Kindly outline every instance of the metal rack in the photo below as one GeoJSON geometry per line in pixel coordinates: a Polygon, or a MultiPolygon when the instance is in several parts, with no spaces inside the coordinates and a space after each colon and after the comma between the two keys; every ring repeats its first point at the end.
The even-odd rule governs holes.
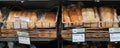
{"type": "MultiPolygon", "coordinates": [[[[50,42],[50,41],[58,40],[58,48],[61,48],[61,46],[59,44],[62,43],[60,42],[60,38],[61,36],[60,36],[60,32],[61,30],[58,29],[61,27],[59,25],[56,25],[56,27],[55,28],[44,28],[44,29],[43,28],[39,28],[39,29],[37,28],[36,27],[33,29],[32,30],[39,30],[39,31],[43,30],[44,31],[45,30],[49,31],[49,30],[53,30],[56,31],[58,33],[56,34],[57,37],[56,38],[49,38],[49,37],[48,38],[45,38],[43,37],[42,39],[41,37],[30,37],[30,41],[50,42]],[[58,27],[56,28],[56,27],[58,27]],[[55,29],[55,30],[54,29],[55,29]]],[[[45,7],[45,9],[52,9],[52,8],[48,8],[51,7],[52,5],[57,5],[55,3],[57,3],[57,4],[62,4],[59,1],[50,1],[50,0],[48,0],[46,1],[46,0],[43,0],[43,3],[42,3],[42,0],[39,0],[40,1],[40,4],[44,4],[40,6],[44,6],[43,8],[45,7]],[[50,3],[54,3],[48,7],[46,6],[46,2],[48,4],[49,1],[50,3]],[[45,6],[44,5],[45,5],[45,6]]],[[[18,41],[18,39],[17,36],[15,35],[16,37],[0,37],[0,41],[5,41],[8,42],[8,46],[9,46],[9,48],[11,48],[9,45],[13,46],[14,45],[14,42],[18,41]]],[[[16,0],[17,1],[17,3],[14,2],[13,0],[14,3],[12,3],[12,1],[6,3],[6,4],[4,4],[5,3],[5,1],[1,2],[2,5],[7,5],[7,3],[10,5],[11,4],[14,6],[16,4],[16,5],[20,5],[20,6],[24,4],[24,7],[27,6],[29,3],[24,3],[23,4],[18,1],[18,0],[16,0]],[[20,3],[20,4],[19,3],[20,3]],[[20,4],[21,4],[21,5],[20,4]]],[[[28,31],[28,33],[31,33],[30,29],[23,29],[21,28],[19,29],[21,31],[21,30],[25,30],[28,31]]],[[[60,24],[60,19],[57,19],[58,22],[56,22],[56,24],[60,24]]],[[[5,27],[1,28],[1,31],[2,29],[6,29],[7,31],[8,29],[6,29],[5,27]]],[[[13,31],[17,30],[15,28],[12,28],[13,31]]],[[[35,4],[33,3],[33,5],[38,4],[39,2],[37,2],[35,4]]],[[[57,13],[59,13],[61,8],[58,9],[59,10],[57,13]]],[[[36,5],[35,7],[31,7],[32,10],[33,8],[37,7],[36,5]]],[[[56,16],[61,16],[60,14],[57,15],[56,16]]],[[[6,25],[3,22],[2,25],[6,25]]],[[[25,0],[25,2],[30,2],[25,0]]],[[[38,9],[39,7],[42,8],[38,5],[38,9]]],[[[34,0],[34,1],[37,1],[37,0],[34,0]]],[[[62,7],[58,5],[59,7],[62,7]]],[[[5,16],[8,16],[5,14],[5,16]]],[[[35,31],[34,33],[37,32],[35,31]]],[[[32,0],[29,0],[32,1],[32,0]]],[[[32,2],[31,2],[30,5],[32,2]]],[[[4,9],[5,10],[6,8],[4,9]]],[[[13,25],[15,25],[13,24],[13,25]]],[[[21,1],[21,0],[20,0],[21,1]]],[[[1,26],[2,27],[2,26],[1,26]]],[[[4,32],[5,33],[5,32],[4,32]]],[[[7,33],[7,32],[6,32],[7,33]]],[[[33,32],[32,32],[33,33],[33,32]]],[[[30,46],[31,46],[31,45],[30,46]]]]}
{"type": "MultiPolygon", "coordinates": [[[[106,7],[107,5],[111,7],[112,6],[118,9],[117,7],[117,5],[119,5],[119,3],[117,3],[115,4],[115,3],[111,3],[110,1],[108,4],[104,2],[104,3],[102,1],[108,1],[108,0],[89,0],[89,1],[88,0],[84,0],[84,1],[87,1],[85,3],[88,3],[86,6],[88,5],[89,6],[91,7],[93,5],[98,7],[101,6],[105,4],[106,7]],[[93,1],[94,3],[88,3],[89,1],[93,1]],[[111,4],[111,5],[108,5],[108,4],[111,4]],[[100,2],[99,4],[98,2],[100,2]],[[102,2],[102,3],[101,2],[102,2]],[[94,3],[95,3],[95,4],[94,3]],[[103,3],[103,4],[102,4],[103,3]]],[[[103,42],[110,42],[110,38],[109,37],[100,37],[100,38],[97,38],[97,37],[93,38],[92,37],[91,38],[88,38],[87,37],[85,38],[85,42],[87,42],[87,41],[92,41],[92,42],[99,42],[99,41],[103,41],[103,42]]],[[[62,29],[64,29],[64,30],[75,29],[75,28],[84,28],[84,26],[79,26],[80,27],[76,26],[75,27],[74,26],[72,27],[72,26],[64,27],[64,23],[63,23],[63,28],[62,29]]],[[[67,1],[64,1],[65,5],[70,2],[75,1],[75,2],[78,2],[83,0],[67,0],[67,1]]],[[[71,38],[63,38],[64,41],[70,41],[71,42],[72,41],[72,37],[71,38]]],[[[80,48],[80,44],[78,43],[78,44],[76,43],[77,44],[77,47],[76,48],[80,48]]],[[[85,34],[89,33],[89,32],[85,32],[85,34]]],[[[106,28],[101,28],[101,29],[106,29],[106,28]]],[[[68,23],[68,25],[72,25],[68,23]]],[[[115,1],[118,1],[118,0],[115,0],[115,1]]],[[[91,35],[93,32],[91,32],[91,35]]],[[[107,29],[109,29],[108,27],[107,29]]],[[[108,31],[109,34],[109,31],[108,31]]],[[[98,33],[98,32],[95,32],[98,33]]],[[[91,26],[91,24],[90,25],[91,26]]],[[[120,24],[119,24],[120,25],[120,24]]],[[[69,32],[69,31],[68,31],[69,32]]],[[[101,33],[101,32],[100,32],[101,33]]],[[[67,33],[66,33],[67,34],[67,33]]],[[[72,33],[71,33],[72,34],[72,33]]]]}
{"type": "MultiPolygon", "coordinates": [[[[57,38],[31,38],[30,40],[32,41],[53,41],[53,40],[57,40],[57,43],[58,43],[58,48],[62,48],[62,45],[63,45],[63,40],[66,40],[66,41],[72,41],[72,39],[71,38],[68,38],[68,39],[65,38],[66,39],[62,38],[62,34],[61,34],[62,32],[61,32],[63,29],[73,29],[73,28],[76,28],[76,27],[71,27],[71,28],[65,28],[64,25],[62,24],[62,6],[63,6],[63,3],[67,2],[67,1],[64,1],[64,0],[58,0],[58,1],[56,1],[58,4],[59,5],[59,9],[58,9],[58,19],[57,19],[57,25],[56,26],[57,27],[57,38]]],[[[103,37],[103,38],[86,38],[86,41],[110,41],[109,38],[105,38],[103,37]]],[[[18,41],[18,38],[4,38],[2,37],[0,38],[0,41],[8,41],[8,42],[12,42],[12,41],[18,41]]],[[[22,1],[50,1],[50,0],[22,0],[22,1]]],[[[68,0],[68,3],[69,1],[94,1],[94,0],[68,0]]],[[[21,1],[21,0],[12,0],[12,1],[21,1]]],[[[48,29],[45,29],[45,30],[48,30],[48,29]]],[[[81,26],[79,28],[81,28],[81,26]]],[[[3,1],[3,0],[0,0],[3,1]]],[[[5,0],[4,1],[5,1],[5,0]]],[[[7,1],[7,0],[6,0],[7,1]]],[[[102,1],[102,0],[101,0],[102,1]]],[[[77,27],[78,28],[78,27],[77,27]]],[[[79,46],[79,45],[78,46],[79,46]]]]}

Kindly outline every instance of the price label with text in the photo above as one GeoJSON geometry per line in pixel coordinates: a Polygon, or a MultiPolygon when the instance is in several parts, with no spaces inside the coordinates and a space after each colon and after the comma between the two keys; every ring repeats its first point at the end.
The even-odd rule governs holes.
{"type": "Polygon", "coordinates": [[[29,46],[30,42],[29,33],[27,32],[17,32],[19,43],[24,44],[28,44],[29,46]]]}
{"type": "Polygon", "coordinates": [[[73,34],[74,33],[85,32],[85,28],[81,28],[77,29],[72,29],[73,34]]]}
{"type": "Polygon", "coordinates": [[[116,32],[120,32],[120,28],[109,28],[109,32],[111,33],[116,32]]]}
{"type": "Polygon", "coordinates": [[[120,33],[110,33],[110,41],[113,42],[120,41],[120,33]]]}
{"type": "Polygon", "coordinates": [[[19,43],[24,44],[28,44],[29,46],[30,42],[30,38],[28,37],[18,37],[19,41],[19,43]]]}
{"type": "Polygon", "coordinates": [[[72,34],[72,42],[85,42],[85,34],[81,33],[83,34],[72,34]]]}

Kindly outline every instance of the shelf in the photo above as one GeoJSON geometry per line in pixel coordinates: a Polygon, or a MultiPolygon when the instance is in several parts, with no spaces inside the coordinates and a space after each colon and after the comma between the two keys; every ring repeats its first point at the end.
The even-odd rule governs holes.
{"type": "Polygon", "coordinates": [[[95,1],[93,0],[67,0],[70,1],[95,1]]]}
{"type": "Polygon", "coordinates": [[[102,1],[120,1],[120,0],[99,0],[102,1]]]}
{"type": "Polygon", "coordinates": [[[1,1],[52,1],[50,0],[0,0],[1,1]]]}
{"type": "Polygon", "coordinates": [[[67,0],[70,1],[120,1],[120,0],[67,0]]]}
{"type": "MultiPolygon", "coordinates": [[[[109,38],[86,38],[86,41],[109,41],[109,38]]],[[[72,41],[72,39],[71,39],[65,39],[63,40],[72,41]]]]}
{"type": "MultiPolygon", "coordinates": [[[[34,41],[49,41],[56,40],[54,39],[50,38],[52,39],[46,38],[32,38],[29,40],[34,41]]],[[[18,41],[18,38],[0,38],[0,41],[18,41]]]]}

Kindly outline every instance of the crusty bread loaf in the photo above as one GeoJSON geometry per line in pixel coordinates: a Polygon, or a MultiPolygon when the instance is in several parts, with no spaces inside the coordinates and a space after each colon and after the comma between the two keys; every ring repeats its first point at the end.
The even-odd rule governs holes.
{"type": "Polygon", "coordinates": [[[6,23],[7,23],[6,27],[8,28],[6,29],[9,29],[13,27],[13,22],[12,24],[13,18],[12,17],[14,16],[16,12],[12,11],[9,13],[9,14],[8,18],[6,23]]]}
{"type": "MultiPolygon", "coordinates": [[[[15,21],[15,17],[23,17],[22,20],[26,20],[25,21],[27,20],[27,22],[25,23],[29,22],[28,24],[28,29],[29,28],[31,29],[35,27],[34,21],[35,23],[37,20],[37,16],[35,12],[33,11],[30,12],[26,11],[10,11],[7,21],[7,27],[6,25],[7,29],[11,29],[14,28],[15,25],[19,27],[20,27],[21,21],[21,18],[20,21],[15,21]],[[28,18],[30,19],[25,19],[27,18],[28,18]],[[28,21],[28,20],[29,20],[30,21],[28,21]],[[24,19],[23,19],[23,18],[24,18],[24,19]]],[[[27,27],[27,24],[24,25],[26,25],[27,27]]],[[[23,25],[22,24],[22,26],[23,26],[23,25]]]]}
{"type": "Polygon", "coordinates": [[[97,10],[95,9],[97,8],[83,8],[82,11],[83,20],[84,24],[82,24],[86,27],[99,27],[100,25],[99,21],[100,23],[100,21],[97,10]]]}
{"type": "Polygon", "coordinates": [[[101,16],[101,20],[104,21],[111,21],[109,22],[113,21],[114,11],[112,8],[102,7],[100,9],[101,16]]]}
{"type": "Polygon", "coordinates": [[[118,27],[118,21],[115,9],[108,7],[101,7],[100,10],[100,15],[102,23],[102,27],[115,27],[113,26],[118,27]]]}
{"type": "Polygon", "coordinates": [[[38,19],[37,18],[37,14],[35,12],[31,12],[31,15],[29,14],[31,22],[30,20],[29,24],[29,28],[31,28],[31,29],[35,27],[35,23],[36,23],[38,19]]]}
{"type": "Polygon", "coordinates": [[[78,18],[77,13],[75,9],[71,10],[73,9],[69,9],[69,14],[71,22],[79,22],[79,16],[78,18]]]}
{"type": "Polygon", "coordinates": [[[68,13],[70,17],[70,19],[74,26],[75,25],[79,25],[80,19],[79,21],[79,16],[77,14],[76,9],[69,9],[69,12],[68,13]]]}
{"type": "Polygon", "coordinates": [[[1,23],[3,19],[3,15],[0,9],[0,21],[1,23]]]}
{"type": "Polygon", "coordinates": [[[63,16],[63,22],[67,22],[65,23],[71,22],[70,19],[70,17],[69,17],[67,8],[63,8],[63,14],[62,12],[63,16]]]}
{"type": "Polygon", "coordinates": [[[76,5],[71,5],[73,6],[63,7],[63,8],[62,12],[63,10],[62,16],[62,20],[66,28],[67,27],[74,26],[72,27],[77,26],[81,26],[83,24],[82,21],[83,20],[82,17],[83,19],[81,9],[80,7],[76,7],[76,5]]]}
{"type": "Polygon", "coordinates": [[[38,21],[36,24],[37,28],[52,28],[56,26],[56,14],[52,12],[46,12],[44,17],[43,15],[43,18],[39,20],[38,21]]]}
{"type": "Polygon", "coordinates": [[[82,16],[81,8],[76,8],[76,11],[79,18],[78,18],[80,26],[81,25],[82,25],[83,22],[82,21],[83,17],[82,16]]]}
{"type": "Polygon", "coordinates": [[[83,8],[82,11],[83,21],[86,22],[92,22],[93,20],[94,19],[95,19],[94,9],[92,8],[83,8]]]}

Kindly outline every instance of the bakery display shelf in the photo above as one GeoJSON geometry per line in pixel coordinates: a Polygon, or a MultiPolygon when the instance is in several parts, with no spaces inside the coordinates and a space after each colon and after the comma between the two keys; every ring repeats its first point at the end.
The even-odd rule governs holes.
{"type": "MultiPolygon", "coordinates": [[[[67,0],[68,1],[95,1],[93,0],[67,0]]],[[[65,0],[63,0],[63,1],[67,1],[65,0]]]]}
{"type": "Polygon", "coordinates": [[[118,0],[66,0],[69,1],[93,1],[97,2],[104,1],[120,1],[118,0]]]}
{"type": "MultiPolygon", "coordinates": [[[[56,39],[50,38],[30,38],[30,41],[51,41],[56,39]]],[[[18,38],[1,38],[0,36],[0,41],[18,41],[18,38]]]]}
{"type": "Polygon", "coordinates": [[[2,20],[5,20],[1,22],[1,29],[22,29],[20,30],[24,29],[22,30],[27,29],[35,29],[33,30],[42,29],[44,30],[45,29],[56,29],[57,25],[56,27],[57,19],[58,14],[57,16],[58,13],[56,12],[51,12],[47,11],[49,12],[45,11],[45,13],[42,13],[42,12],[38,10],[37,11],[33,10],[35,11],[31,10],[33,11],[27,10],[25,11],[18,11],[14,12],[16,11],[11,11],[7,13],[10,15],[4,15],[4,19],[2,20]],[[22,13],[25,15],[20,14],[21,15],[23,16],[19,16],[18,13],[18,12],[21,13],[22,13]],[[17,14],[15,16],[11,17],[11,14],[17,14]],[[29,16],[31,14],[34,16],[31,17],[29,16]],[[54,19],[52,21],[48,20],[50,19],[54,19]],[[26,15],[25,14],[29,14],[29,15],[26,15]],[[52,16],[54,18],[51,18],[52,16]],[[26,16],[28,17],[23,17],[26,16]],[[51,17],[49,17],[50,15],[51,17]],[[11,19],[8,19],[9,18],[11,19]],[[32,19],[33,18],[35,19],[32,19]]]}
{"type": "MultiPolygon", "coordinates": [[[[81,28],[95,28],[98,29],[96,28],[101,29],[114,28],[118,28],[120,25],[120,23],[119,22],[101,22],[95,23],[95,24],[91,22],[87,24],[86,25],[83,21],[83,25],[79,26],[75,25],[72,24],[76,24],[74,23],[63,23],[63,29],[68,29],[81,28]],[[108,28],[107,25],[108,23],[112,23],[108,28]],[[99,26],[102,24],[104,26],[99,26]]],[[[75,23],[77,24],[79,24],[79,23],[75,23]]]]}
{"type": "Polygon", "coordinates": [[[7,38],[11,38],[12,37],[13,38],[18,37],[17,31],[18,32],[24,32],[28,33],[30,38],[51,38],[55,39],[57,37],[57,33],[56,29],[49,29],[45,30],[47,29],[43,30],[33,30],[35,29],[31,30],[16,30],[8,29],[10,30],[6,29],[1,29],[0,36],[1,37],[7,38]]]}
{"type": "MultiPolygon", "coordinates": [[[[109,41],[109,38],[86,38],[85,41],[109,41]]],[[[71,41],[73,40],[69,38],[63,40],[71,41]]]]}
{"type": "MultiPolygon", "coordinates": [[[[104,29],[100,28],[102,29],[94,28],[85,28],[85,32],[83,33],[85,33],[86,41],[109,41],[109,35],[110,37],[109,30],[110,29],[105,28],[107,29],[104,29]]],[[[72,30],[70,29],[68,30],[62,30],[61,34],[62,32],[62,38],[69,41],[69,40],[73,40],[71,39],[72,37],[72,30]]],[[[78,32],[78,34],[79,34],[79,33],[78,32]]]]}
{"type": "Polygon", "coordinates": [[[120,0],[99,0],[102,1],[120,1],[120,0]]]}
{"type": "Polygon", "coordinates": [[[52,1],[50,0],[0,0],[1,1],[52,1]]]}

